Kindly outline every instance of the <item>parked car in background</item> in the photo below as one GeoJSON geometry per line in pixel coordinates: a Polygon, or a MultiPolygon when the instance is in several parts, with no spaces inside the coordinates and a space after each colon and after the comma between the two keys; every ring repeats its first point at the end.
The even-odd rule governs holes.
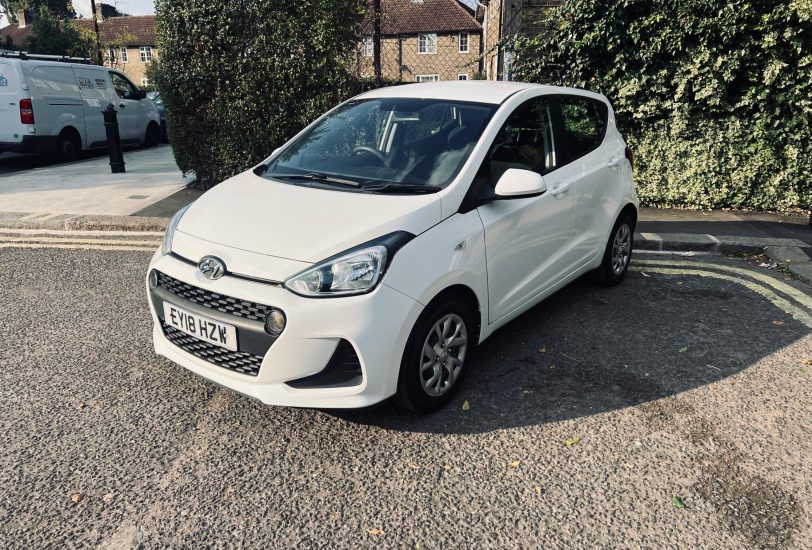
{"type": "Polygon", "coordinates": [[[153,338],[156,352],[200,375],[269,404],[316,407],[363,407],[394,396],[401,405],[420,411],[433,411],[452,398],[468,368],[473,349],[493,332],[587,271],[610,285],[622,281],[631,258],[638,203],[632,180],[632,156],[616,126],[613,111],[606,97],[582,90],[509,82],[470,81],[417,84],[383,88],[357,96],[326,113],[255,168],[221,183],[172,217],[163,244],[151,260],[146,283],[154,325],[153,338]]]}
{"type": "Polygon", "coordinates": [[[164,102],[159,92],[147,92],[147,97],[153,101],[159,113],[161,133],[161,142],[168,142],[168,136],[166,122],[164,102]]]}
{"type": "Polygon", "coordinates": [[[111,103],[118,112],[119,131],[123,145],[156,145],[160,137],[160,118],[155,104],[120,72],[100,66],[72,62],[80,59],[55,56],[38,56],[4,51],[0,56],[0,152],[36,153],[50,155],[61,162],[75,159],[82,150],[107,147],[102,111],[111,103]]]}

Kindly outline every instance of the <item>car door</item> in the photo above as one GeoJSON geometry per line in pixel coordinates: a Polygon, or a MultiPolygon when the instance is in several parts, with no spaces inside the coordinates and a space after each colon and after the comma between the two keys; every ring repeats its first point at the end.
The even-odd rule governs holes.
{"type": "Polygon", "coordinates": [[[489,304],[489,322],[493,323],[529,301],[570,273],[574,259],[571,252],[573,238],[572,217],[574,195],[571,191],[572,178],[567,168],[561,166],[557,141],[555,100],[549,96],[540,96],[529,100],[519,106],[508,118],[499,132],[478,176],[483,180],[481,194],[485,203],[477,208],[484,227],[486,246],[489,304]],[[538,197],[510,200],[487,200],[488,193],[492,196],[498,179],[509,168],[520,168],[535,171],[544,177],[547,191],[538,197]]]}
{"type": "Polygon", "coordinates": [[[87,148],[106,147],[106,134],[102,112],[107,106],[109,102],[109,84],[103,69],[93,66],[73,65],[73,70],[78,86],[83,105],[84,125],[87,148]]]}
{"type": "Polygon", "coordinates": [[[138,144],[144,139],[146,126],[141,124],[143,118],[140,100],[140,91],[125,77],[116,71],[109,71],[112,84],[118,100],[117,108],[118,114],[119,131],[122,143],[127,144],[138,144]]]}
{"type": "Polygon", "coordinates": [[[562,159],[569,167],[575,179],[573,192],[575,196],[573,224],[575,234],[574,247],[577,262],[586,263],[603,253],[607,236],[614,221],[612,217],[617,210],[619,195],[620,164],[624,159],[624,151],[614,136],[607,136],[608,106],[604,101],[590,97],[574,95],[560,95],[558,99],[562,123],[562,159]]]}

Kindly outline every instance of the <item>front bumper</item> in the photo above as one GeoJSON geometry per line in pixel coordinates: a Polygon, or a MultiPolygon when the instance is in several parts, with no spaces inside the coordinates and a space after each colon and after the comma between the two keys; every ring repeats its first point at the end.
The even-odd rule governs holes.
{"type": "Polygon", "coordinates": [[[210,310],[197,309],[198,313],[237,326],[240,351],[246,346],[251,354],[261,354],[261,364],[255,375],[233,371],[189,353],[169,340],[161,327],[162,301],[167,299],[179,307],[190,308],[189,303],[166,294],[153,292],[147,287],[154,325],[153,338],[156,353],[214,382],[271,405],[323,408],[357,408],[380,402],[395,393],[402,354],[411,329],[422,310],[421,304],[382,283],[371,293],[359,296],[319,299],[299,297],[280,286],[227,276],[215,281],[204,278],[195,267],[172,256],[161,256],[156,253],[150,265],[150,270],[155,269],[179,281],[215,293],[277,308],[285,312],[287,323],[284,331],[276,339],[253,332],[249,337],[245,323],[234,317],[227,319],[210,310]],[[358,356],[362,374],[361,383],[347,387],[295,388],[287,383],[323,372],[343,339],[351,344],[358,356]]]}

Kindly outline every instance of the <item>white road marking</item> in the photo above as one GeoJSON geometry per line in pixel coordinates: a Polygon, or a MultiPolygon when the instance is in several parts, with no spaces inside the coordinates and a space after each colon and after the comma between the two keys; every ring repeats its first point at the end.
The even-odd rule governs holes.
{"type": "Polygon", "coordinates": [[[707,237],[715,243],[717,244],[721,244],[721,241],[714,236],[710,234],[706,234],[707,237]]]}
{"type": "Polygon", "coordinates": [[[649,240],[662,241],[662,240],[657,234],[651,233],[640,233],[640,234],[644,239],[649,240]]]}
{"type": "Polygon", "coordinates": [[[0,234],[48,235],[77,236],[147,236],[163,237],[164,233],[153,231],[115,231],[93,230],[64,230],[42,229],[32,229],[0,228],[0,234]]]}
{"type": "Polygon", "coordinates": [[[23,216],[18,219],[25,220],[31,220],[39,218],[43,218],[52,215],[49,213],[45,213],[39,212],[41,213],[34,213],[23,216]]]}
{"type": "Polygon", "coordinates": [[[48,248],[67,249],[105,250],[118,251],[141,251],[154,252],[157,246],[140,246],[93,244],[60,244],[56,243],[48,244],[26,243],[6,243],[0,242],[0,249],[5,248],[17,248],[40,249],[48,248]]]}
{"type": "Polygon", "coordinates": [[[639,250],[635,249],[633,252],[635,256],[640,254],[647,255],[645,254],[658,255],[667,255],[674,256],[691,257],[699,255],[703,255],[711,254],[708,252],[682,251],[652,250],[639,250]]]}
{"type": "Polygon", "coordinates": [[[801,291],[775,278],[756,271],[731,266],[699,262],[689,262],[677,260],[639,260],[634,263],[649,265],[660,265],[697,268],[710,269],[715,269],[741,275],[747,276],[762,282],[783,293],[791,297],[807,308],[812,309],[812,297],[801,291]]]}
{"type": "Polygon", "coordinates": [[[149,246],[157,246],[161,244],[161,240],[137,240],[115,239],[102,239],[47,237],[6,237],[0,235],[0,243],[18,243],[41,244],[55,243],[68,244],[107,244],[126,245],[149,246]]]}
{"type": "MultiPolygon", "coordinates": [[[[669,268],[649,266],[645,268],[646,272],[670,275],[693,275],[730,281],[739,284],[764,297],[775,306],[803,324],[812,330],[812,316],[776,293],[760,285],[748,280],[730,275],[715,272],[696,269],[674,268],[669,268]]],[[[631,266],[630,270],[642,272],[642,267],[631,266]]]]}

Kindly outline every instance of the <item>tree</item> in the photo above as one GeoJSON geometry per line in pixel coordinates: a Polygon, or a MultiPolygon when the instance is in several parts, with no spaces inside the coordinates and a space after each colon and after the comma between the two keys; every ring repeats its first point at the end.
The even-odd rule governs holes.
{"type": "Polygon", "coordinates": [[[363,0],[215,0],[204,2],[197,0],[157,0],[156,5],[158,17],[158,47],[161,54],[154,71],[155,83],[165,101],[171,145],[182,171],[194,171],[200,186],[211,186],[249,167],[260,160],[322,112],[347,96],[351,81],[348,65],[357,43],[357,30],[362,18],[363,0]]]}
{"type": "Polygon", "coordinates": [[[40,6],[33,22],[33,33],[26,44],[21,45],[23,50],[33,53],[43,54],[77,56],[83,57],[87,56],[94,46],[94,36],[92,32],[85,32],[73,24],[72,20],[60,20],[45,6],[40,6]]]}
{"type": "Polygon", "coordinates": [[[47,8],[49,13],[58,19],[73,19],[76,15],[71,2],[68,0],[0,0],[0,11],[6,13],[10,20],[16,19],[16,14],[22,10],[28,10],[36,14],[40,8],[47,8]]]}
{"type": "Polygon", "coordinates": [[[747,207],[781,209],[812,204],[812,0],[568,0],[549,15],[549,32],[517,40],[515,73],[518,79],[581,87],[604,93],[612,102],[620,124],[634,148],[636,163],[635,180],[641,199],[648,204],[699,207],[747,207]]]}

